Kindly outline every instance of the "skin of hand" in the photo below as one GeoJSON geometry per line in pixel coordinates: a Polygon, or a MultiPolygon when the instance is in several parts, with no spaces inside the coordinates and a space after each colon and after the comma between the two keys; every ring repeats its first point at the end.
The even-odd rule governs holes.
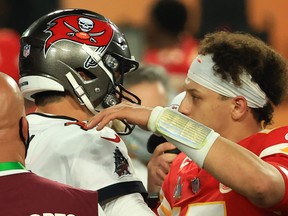
{"type": "Polygon", "coordinates": [[[87,129],[90,129],[96,126],[96,130],[100,130],[104,128],[111,121],[115,119],[123,120],[125,119],[128,123],[133,124],[135,124],[142,128],[147,130],[147,126],[150,115],[153,108],[137,105],[139,104],[134,104],[126,102],[124,104],[124,102],[105,109],[101,111],[96,115],[90,119],[86,126],[87,129]]]}
{"type": "Polygon", "coordinates": [[[175,146],[168,142],[164,142],[156,147],[150,160],[147,166],[148,170],[148,192],[151,193],[157,193],[160,191],[162,184],[170,169],[170,166],[173,161],[177,156],[177,154],[165,153],[164,154],[165,151],[175,149],[175,146]]]}

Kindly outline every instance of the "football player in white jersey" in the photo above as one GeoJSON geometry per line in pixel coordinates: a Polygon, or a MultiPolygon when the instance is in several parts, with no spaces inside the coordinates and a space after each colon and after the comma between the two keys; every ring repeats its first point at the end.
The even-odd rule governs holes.
{"type": "MultiPolygon", "coordinates": [[[[136,69],[138,64],[131,55],[126,39],[117,27],[106,17],[91,11],[78,9],[56,11],[44,16],[33,23],[23,34],[21,38],[21,48],[19,61],[20,77],[19,83],[22,92],[26,98],[35,102],[37,108],[35,112],[27,116],[30,127],[30,143],[26,160],[27,168],[40,175],[63,183],[85,189],[98,190],[99,202],[107,215],[155,215],[144,201],[146,191],[141,181],[135,176],[135,172],[127,151],[125,144],[114,130],[108,127],[100,131],[94,129],[86,130],[85,121],[102,109],[119,103],[123,98],[132,101],[131,97],[127,98],[121,92],[126,91],[122,86],[123,74],[136,69]]],[[[125,130],[117,132],[130,134],[132,127],[124,121],[120,125],[125,130]]],[[[135,103],[141,103],[135,95],[135,103]]]]}

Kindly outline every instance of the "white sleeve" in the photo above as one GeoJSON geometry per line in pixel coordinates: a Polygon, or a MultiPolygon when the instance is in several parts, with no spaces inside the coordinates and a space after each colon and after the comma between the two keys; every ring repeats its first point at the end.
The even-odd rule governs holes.
{"type": "Polygon", "coordinates": [[[134,193],[126,195],[125,195],[111,201],[104,205],[102,205],[102,207],[104,211],[107,216],[111,215],[124,216],[130,215],[145,216],[155,216],[155,214],[148,206],[144,201],[142,195],[139,193],[134,193]]]}

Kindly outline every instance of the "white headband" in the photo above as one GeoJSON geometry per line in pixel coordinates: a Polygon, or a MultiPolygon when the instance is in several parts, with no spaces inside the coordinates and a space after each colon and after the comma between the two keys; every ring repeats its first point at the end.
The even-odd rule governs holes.
{"type": "Polygon", "coordinates": [[[251,80],[251,75],[245,72],[240,75],[241,85],[237,87],[232,81],[224,81],[221,77],[216,75],[213,67],[215,64],[212,59],[212,55],[208,54],[204,55],[199,55],[195,58],[190,67],[188,71],[187,77],[190,79],[203,86],[224,96],[230,97],[243,96],[247,101],[248,106],[252,108],[263,108],[267,101],[266,95],[261,89],[258,84],[251,80]]]}

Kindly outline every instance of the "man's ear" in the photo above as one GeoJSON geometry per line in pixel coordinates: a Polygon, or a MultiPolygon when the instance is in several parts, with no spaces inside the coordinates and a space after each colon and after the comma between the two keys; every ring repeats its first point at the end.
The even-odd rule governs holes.
{"type": "Polygon", "coordinates": [[[23,116],[22,118],[21,116],[20,123],[20,135],[24,142],[24,143],[28,143],[27,142],[29,138],[29,127],[28,122],[25,116],[23,116]]]}
{"type": "Polygon", "coordinates": [[[232,117],[234,120],[238,120],[242,118],[248,111],[248,107],[246,99],[242,96],[238,96],[234,98],[233,101],[234,104],[232,112],[232,117]]]}

